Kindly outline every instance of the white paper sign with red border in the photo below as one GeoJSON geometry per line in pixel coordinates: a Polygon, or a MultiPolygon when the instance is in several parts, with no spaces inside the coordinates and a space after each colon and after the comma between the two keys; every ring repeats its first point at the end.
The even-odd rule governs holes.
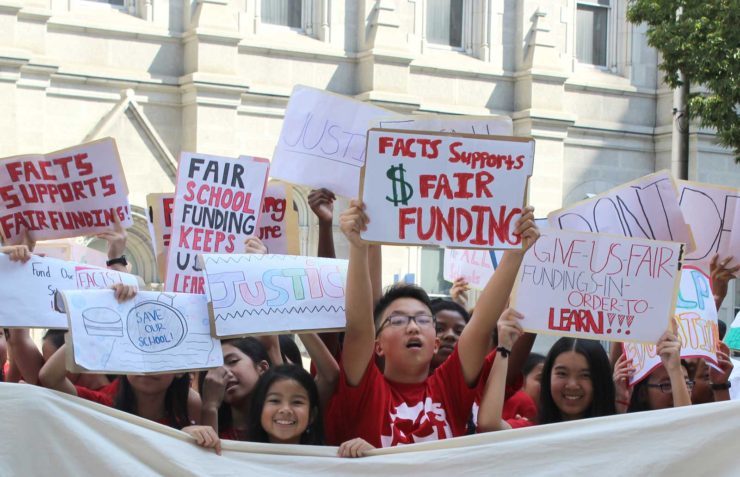
{"type": "Polygon", "coordinates": [[[269,163],[267,159],[245,156],[235,158],[189,153],[183,153],[180,159],[174,209],[172,236],[168,253],[166,291],[189,293],[204,293],[203,285],[204,279],[196,258],[199,253],[240,253],[245,251],[244,240],[257,233],[260,209],[269,171],[269,163]]]}
{"type": "Polygon", "coordinates": [[[80,236],[102,232],[113,228],[116,214],[125,229],[133,225],[128,198],[128,191],[115,142],[111,137],[51,153],[9,157],[0,160],[0,232],[6,241],[21,236],[26,230],[32,240],[37,241],[80,236]]]}
{"type": "Polygon", "coordinates": [[[535,142],[529,138],[463,135],[440,133],[373,129],[368,132],[367,163],[363,173],[362,196],[370,222],[360,236],[366,241],[391,244],[442,245],[458,248],[507,249],[521,247],[521,239],[513,234],[516,221],[523,210],[527,184],[532,172],[535,142]]]}
{"type": "Polygon", "coordinates": [[[298,231],[298,213],[294,207],[292,188],[289,184],[279,181],[270,181],[267,186],[263,200],[259,225],[259,231],[258,235],[270,254],[279,254],[296,255],[300,254],[298,231]]]}
{"type": "Polygon", "coordinates": [[[719,254],[720,260],[734,255],[734,260],[727,265],[728,269],[740,263],[740,189],[687,181],[677,181],[679,196],[679,203],[685,219],[691,228],[696,245],[695,251],[684,256],[685,264],[697,266],[706,273],[710,274],[710,261],[715,254],[719,254]]]}
{"type": "Polygon", "coordinates": [[[682,244],[606,235],[548,229],[543,231],[539,239],[525,255],[518,274],[511,306],[523,314],[522,327],[531,332],[594,339],[654,343],[666,329],[674,309],[680,277],[680,260],[682,244]]]}
{"type": "MultiPolygon", "coordinates": [[[[681,358],[702,358],[712,365],[717,366],[717,359],[716,355],[719,340],[717,311],[711,289],[709,277],[701,270],[693,266],[685,266],[682,270],[679,296],[676,305],[674,318],[677,324],[678,337],[681,343],[681,358]]],[[[660,358],[656,353],[655,344],[623,343],[624,351],[628,359],[632,359],[636,370],[629,384],[634,385],[650,374],[661,362],[660,358]]]]}
{"type": "Polygon", "coordinates": [[[548,219],[551,226],[559,229],[622,235],[630,237],[679,242],[687,245],[685,251],[690,253],[695,247],[690,228],[686,222],[679,206],[676,187],[669,171],[664,170],[621,185],[596,196],[548,214],[548,219]]]}
{"type": "Polygon", "coordinates": [[[0,309],[0,327],[15,328],[36,328],[67,329],[68,325],[66,315],[55,310],[54,301],[56,291],[80,289],[105,289],[116,283],[138,286],[138,280],[136,276],[90,265],[33,255],[27,263],[12,262],[6,254],[0,254],[0,274],[7,285],[0,289],[0,300],[4,304],[0,309]]]}

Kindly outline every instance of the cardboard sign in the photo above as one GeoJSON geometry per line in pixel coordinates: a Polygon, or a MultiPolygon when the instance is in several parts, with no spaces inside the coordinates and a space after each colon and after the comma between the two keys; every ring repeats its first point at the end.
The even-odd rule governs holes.
{"type": "Polygon", "coordinates": [[[67,329],[67,317],[62,313],[55,311],[54,298],[56,290],[91,289],[105,289],[116,283],[138,286],[137,276],[108,269],[34,255],[26,264],[11,261],[6,254],[0,254],[0,275],[6,285],[0,293],[0,300],[4,304],[0,309],[0,327],[8,327],[67,329]]]}
{"type": "Polygon", "coordinates": [[[368,161],[363,174],[362,196],[370,222],[361,235],[365,241],[414,245],[438,244],[461,248],[520,248],[521,238],[513,234],[515,224],[522,211],[528,179],[532,172],[534,152],[534,140],[530,139],[373,129],[368,132],[368,161]]]}
{"type": "Polygon", "coordinates": [[[201,253],[243,253],[245,239],[258,231],[258,217],[269,170],[269,161],[265,159],[243,156],[238,159],[189,153],[183,153],[179,162],[172,234],[168,255],[165,290],[169,291],[204,294],[202,273],[196,262],[196,256],[201,253]]]}
{"type": "Polygon", "coordinates": [[[365,162],[365,144],[367,131],[373,121],[392,116],[392,112],[382,108],[318,89],[297,85],[293,90],[286,111],[281,132],[272,161],[272,177],[314,188],[326,188],[341,196],[356,198],[360,180],[360,171],[365,162]]]}
{"type": "Polygon", "coordinates": [[[727,330],[727,332],[724,338],[724,341],[731,350],[740,350],[740,311],[738,313],[730,326],[727,330]]]}
{"type": "Polygon", "coordinates": [[[471,288],[482,290],[493,275],[496,267],[503,255],[503,251],[468,250],[454,249],[447,248],[444,253],[443,279],[452,282],[461,277],[467,281],[471,288]]]}
{"type": "Polygon", "coordinates": [[[166,274],[166,269],[169,246],[172,232],[172,214],[174,207],[175,193],[157,193],[147,195],[147,202],[150,233],[157,263],[160,280],[164,281],[166,274]]]}
{"type": "MultiPolygon", "coordinates": [[[[702,358],[714,366],[718,364],[716,355],[719,339],[717,320],[717,312],[710,286],[710,278],[695,266],[685,266],[682,271],[679,293],[674,318],[678,326],[677,331],[681,346],[681,358],[702,358]]],[[[662,364],[660,358],[657,354],[655,344],[624,343],[623,347],[628,359],[632,359],[636,370],[629,384],[634,385],[646,377],[657,367],[662,364]]]]}
{"type": "Polygon", "coordinates": [[[69,368],[73,371],[127,374],[180,372],[217,367],[223,365],[223,357],[219,340],[211,338],[205,296],[201,295],[151,292],[140,292],[132,299],[121,303],[117,302],[112,291],[68,291],[63,292],[71,334],[71,362],[75,365],[69,368]]]}
{"type": "Polygon", "coordinates": [[[525,330],[540,333],[605,340],[654,343],[668,327],[669,319],[673,314],[680,277],[680,260],[682,244],[549,229],[543,231],[539,239],[525,255],[518,276],[511,306],[526,316],[521,323],[525,330]]]}
{"type": "Polygon", "coordinates": [[[128,190],[115,143],[111,137],[44,155],[37,154],[10,157],[0,159],[0,233],[6,241],[19,236],[28,231],[30,238],[36,241],[71,237],[102,232],[113,227],[115,214],[125,228],[133,225],[128,199],[128,190]]]}
{"type": "Polygon", "coordinates": [[[443,132],[482,135],[509,136],[513,135],[513,124],[511,118],[504,116],[453,116],[431,115],[405,115],[384,119],[376,122],[376,127],[380,128],[389,129],[443,132]]]}
{"type": "Polygon", "coordinates": [[[696,250],[684,257],[685,263],[697,266],[706,273],[710,273],[710,261],[715,254],[719,254],[720,259],[735,255],[734,260],[728,264],[730,268],[740,263],[740,189],[719,186],[686,181],[677,181],[679,194],[679,202],[681,210],[686,221],[691,228],[696,245],[696,250]]]}
{"type": "Polygon", "coordinates": [[[267,248],[269,253],[276,254],[296,255],[300,253],[298,231],[298,213],[294,206],[291,186],[278,181],[269,181],[263,198],[258,236],[267,248]]]}
{"type": "Polygon", "coordinates": [[[209,309],[213,322],[213,334],[221,338],[248,334],[287,333],[310,331],[325,331],[343,329],[345,325],[345,295],[347,260],[285,255],[223,255],[203,254],[203,259],[209,309]]]}
{"type": "Polygon", "coordinates": [[[678,203],[678,196],[672,177],[668,171],[661,171],[622,185],[591,198],[562,209],[551,212],[548,216],[549,223],[554,228],[569,230],[622,235],[629,237],[681,242],[687,245],[686,253],[693,251],[695,246],[690,229],[685,220],[678,203]]]}

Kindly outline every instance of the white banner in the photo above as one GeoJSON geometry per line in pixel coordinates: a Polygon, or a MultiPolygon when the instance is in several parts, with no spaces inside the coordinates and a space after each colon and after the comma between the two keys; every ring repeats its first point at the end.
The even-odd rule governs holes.
{"type": "Polygon", "coordinates": [[[448,281],[453,282],[459,278],[464,278],[471,288],[482,290],[493,275],[494,272],[503,255],[503,251],[473,250],[454,249],[446,248],[444,252],[443,269],[443,278],[448,281]]]}
{"type": "Polygon", "coordinates": [[[70,324],[72,357],[76,370],[117,374],[161,373],[205,369],[223,365],[223,357],[219,340],[211,338],[205,295],[150,292],[140,292],[132,299],[119,304],[111,290],[80,291],[70,290],[62,292],[70,324]]]}
{"type": "Polygon", "coordinates": [[[138,286],[137,276],[108,269],[33,255],[27,263],[13,262],[4,254],[0,254],[0,275],[6,285],[0,289],[0,300],[4,304],[0,309],[0,327],[17,327],[67,329],[68,324],[66,315],[54,310],[54,295],[57,290],[94,289],[105,289],[116,283],[138,286]]]}
{"type": "Polygon", "coordinates": [[[552,424],[370,451],[371,457],[349,459],[336,457],[337,448],[296,445],[222,441],[223,455],[198,447],[187,434],[127,413],[35,386],[0,383],[0,394],[4,415],[0,423],[0,475],[81,475],[100,474],[108,477],[170,475],[182,476],[229,475],[345,476],[364,477],[403,475],[419,475],[422,468],[424,477],[474,476],[495,474],[512,476],[597,475],[601,477],[648,474],[652,477],[698,476],[729,477],[737,474],[736,443],[729,437],[736,434],[740,402],[731,401],[552,424]],[[39,429],[54,429],[54,439],[39,439],[39,429]],[[33,451],[36,458],[29,458],[29,443],[33,443],[33,451]]]}
{"type": "Polygon", "coordinates": [[[256,334],[307,331],[333,330],[345,328],[345,291],[348,260],[299,256],[246,254],[242,255],[226,255],[204,254],[203,259],[209,308],[215,329],[214,336],[223,337],[256,334]]]}

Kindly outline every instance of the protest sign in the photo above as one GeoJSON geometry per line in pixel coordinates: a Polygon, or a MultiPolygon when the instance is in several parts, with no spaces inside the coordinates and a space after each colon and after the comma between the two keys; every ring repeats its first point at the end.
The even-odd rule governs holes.
{"type": "Polygon", "coordinates": [[[513,235],[515,223],[522,212],[528,178],[532,172],[534,152],[534,140],[527,138],[464,135],[440,133],[371,129],[368,134],[368,161],[363,173],[362,196],[370,222],[360,236],[370,242],[413,244],[437,244],[461,248],[520,248],[521,238],[513,235]]]}
{"type": "Polygon", "coordinates": [[[525,255],[517,279],[511,306],[523,314],[522,327],[532,332],[594,339],[654,343],[668,327],[669,317],[673,314],[680,275],[680,260],[682,244],[641,239],[548,229],[543,231],[539,239],[525,255]]]}
{"type": "Polygon", "coordinates": [[[111,137],[44,155],[38,154],[9,157],[0,160],[0,168],[3,172],[0,176],[0,233],[6,241],[21,236],[27,231],[31,239],[35,241],[71,237],[102,232],[113,227],[115,214],[125,228],[133,225],[128,199],[128,190],[115,143],[111,137]]]}
{"type": "Polygon", "coordinates": [[[71,337],[71,358],[67,361],[74,364],[70,370],[75,371],[127,374],[179,372],[217,367],[224,363],[219,340],[211,337],[205,295],[150,292],[139,292],[133,299],[120,303],[115,299],[113,291],[107,290],[84,291],[76,290],[62,291],[68,318],[71,337]]]}
{"type": "Polygon", "coordinates": [[[102,268],[106,268],[106,263],[108,259],[107,254],[98,250],[77,243],[72,239],[60,239],[62,240],[40,242],[35,244],[34,253],[40,255],[50,258],[55,258],[60,260],[77,262],[81,264],[91,265],[102,268]]]}
{"type": "Polygon", "coordinates": [[[365,146],[366,134],[372,121],[394,115],[388,110],[332,93],[297,84],[293,90],[286,111],[280,136],[272,160],[272,177],[292,183],[318,188],[324,187],[341,196],[356,198],[360,179],[360,170],[365,162],[365,146]]]}
{"type": "Polygon", "coordinates": [[[33,255],[27,263],[12,262],[6,254],[0,254],[0,273],[6,285],[0,292],[0,300],[4,304],[0,309],[0,327],[15,328],[15,327],[67,329],[67,317],[54,309],[54,295],[57,290],[84,289],[105,289],[116,283],[138,286],[137,276],[108,269],[33,255]]]}
{"type": "Polygon", "coordinates": [[[740,312],[738,312],[730,326],[727,330],[724,341],[730,349],[735,350],[740,350],[740,312]]]}
{"type": "Polygon", "coordinates": [[[269,161],[265,159],[243,156],[238,159],[189,153],[183,153],[179,162],[172,233],[168,255],[165,291],[192,293],[204,293],[202,274],[195,257],[200,253],[243,253],[245,239],[258,231],[258,218],[269,169],[269,161]]]}
{"type": "Polygon", "coordinates": [[[259,223],[259,231],[258,236],[271,254],[282,254],[295,255],[299,254],[298,219],[298,214],[294,207],[292,192],[292,186],[278,181],[269,181],[264,195],[259,223]]]}
{"type": "Polygon", "coordinates": [[[443,278],[448,281],[453,282],[459,278],[465,279],[470,286],[475,289],[483,289],[493,275],[496,267],[503,255],[503,251],[470,250],[456,249],[447,248],[444,253],[443,268],[443,278]]]}
{"type": "MultiPolygon", "coordinates": [[[[719,339],[717,320],[717,311],[711,291],[709,277],[699,269],[693,266],[684,266],[682,270],[679,294],[676,306],[674,318],[677,325],[677,333],[681,346],[681,358],[702,358],[714,366],[718,364],[716,355],[719,339]]],[[[661,362],[654,344],[634,343],[623,343],[624,351],[628,359],[632,359],[636,369],[631,379],[630,384],[634,385],[652,372],[661,362]]]]}
{"type": "Polygon", "coordinates": [[[706,273],[710,273],[710,260],[717,253],[721,259],[734,255],[734,260],[728,264],[730,268],[740,263],[740,189],[686,181],[677,181],[680,207],[686,221],[691,228],[696,245],[696,250],[684,257],[685,263],[697,266],[706,273]]]}
{"type": "Polygon", "coordinates": [[[619,186],[596,196],[562,209],[551,212],[548,216],[549,223],[554,228],[569,230],[622,235],[629,237],[681,242],[687,245],[685,252],[689,253],[694,250],[695,246],[690,229],[685,220],[678,203],[678,196],[673,179],[668,171],[660,171],[619,186]]]}
{"type": "Polygon", "coordinates": [[[348,260],[283,255],[260,255],[256,254],[234,255],[203,254],[203,260],[209,309],[212,319],[212,333],[220,338],[250,334],[278,333],[339,330],[345,326],[345,289],[348,260]]]}
{"type": "Polygon", "coordinates": [[[513,124],[511,118],[504,116],[454,116],[432,115],[401,115],[384,119],[375,122],[375,127],[386,129],[428,131],[483,135],[509,136],[513,135],[513,124]]]}
{"type": "Polygon", "coordinates": [[[157,263],[160,280],[164,280],[166,276],[166,268],[168,253],[172,230],[172,214],[174,207],[175,193],[156,193],[147,195],[148,216],[150,229],[150,233],[157,263]]]}

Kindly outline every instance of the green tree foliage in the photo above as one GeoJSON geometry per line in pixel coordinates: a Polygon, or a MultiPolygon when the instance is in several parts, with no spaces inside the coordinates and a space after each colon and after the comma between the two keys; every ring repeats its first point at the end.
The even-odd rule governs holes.
{"type": "Polygon", "coordinates": [[[735,150],[736,161],[740,163],[740,0],[631,0],[627,15],[629,21],[637,24],[645,22],[648,26],[648,43],[662,54],[663,62],[659,67],[666,73],[665,82],[673,88],[681,85],[678,75],[679,69],[692,84],[701,85],[706,92],[690,94],[689,111],[691,117],[699,117],[702,126],[715,128],[720,144],[735,150]]]}

